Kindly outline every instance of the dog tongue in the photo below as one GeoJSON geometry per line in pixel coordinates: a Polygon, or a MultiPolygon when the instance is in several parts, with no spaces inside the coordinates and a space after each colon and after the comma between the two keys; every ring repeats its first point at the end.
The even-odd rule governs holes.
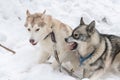
{"type": "Polygon", "coordinates": [[[69,49],[72,50],[73,50],[75,46],[74,42],[70,42],[72,43],[69,43],[69,49]]]}

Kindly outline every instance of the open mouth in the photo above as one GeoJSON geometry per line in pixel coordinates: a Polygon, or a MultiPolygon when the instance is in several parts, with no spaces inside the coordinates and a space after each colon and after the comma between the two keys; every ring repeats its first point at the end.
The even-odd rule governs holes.
{"type": "Polygon", "coordinates": [[[70,42],[68,43],[69,47],[70,50],[75,50],[77,48],[78,44],[75,42],[70,42]]]}

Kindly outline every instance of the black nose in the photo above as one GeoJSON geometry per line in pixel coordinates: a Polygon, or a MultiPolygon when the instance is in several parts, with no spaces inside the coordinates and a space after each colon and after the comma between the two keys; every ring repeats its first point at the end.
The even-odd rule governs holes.
{"type": "Polygon", "coordinates": [[[36,41],[33,39],[28,40],[31,42],[29,43],[34,43],[36,41]]]}
{"type": "Polygon", "coordinates": [[[68,42],[68,40],[69,39],[65,38],[65,42],[68,42]]]}

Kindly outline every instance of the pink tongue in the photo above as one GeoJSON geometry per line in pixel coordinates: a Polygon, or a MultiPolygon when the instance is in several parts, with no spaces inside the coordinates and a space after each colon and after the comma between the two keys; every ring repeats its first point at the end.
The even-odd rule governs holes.
{"type": "Polygon", "coordinates": [[[74,43],[70,43],[69,45],[69,49],[72,50],[74,48],[75,44],[74,43]]]}
{"type": "Polygon", "coordinates": [[[74,49],[73,48],[73,46],[70,46],[70,50],[74,49]]]}

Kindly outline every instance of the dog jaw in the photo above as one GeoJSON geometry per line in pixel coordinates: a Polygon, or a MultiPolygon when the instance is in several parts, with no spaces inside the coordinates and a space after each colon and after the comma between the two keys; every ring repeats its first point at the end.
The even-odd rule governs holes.
{"type": "Polygon", "coordinates": [[[77,48],[78,44],[76,42],[72,41],[69,39],[70,37],[66,38],[65,37],[65,42],[67,42],[68,48],[71,50],[75,50],[77,48]]]}
{"type": "Polygon", "coordinates": [[[71,50],[75,50],[77,47],[78,46],[76,42],[71,42],[67,43],[69,49],[71,50]]]}

